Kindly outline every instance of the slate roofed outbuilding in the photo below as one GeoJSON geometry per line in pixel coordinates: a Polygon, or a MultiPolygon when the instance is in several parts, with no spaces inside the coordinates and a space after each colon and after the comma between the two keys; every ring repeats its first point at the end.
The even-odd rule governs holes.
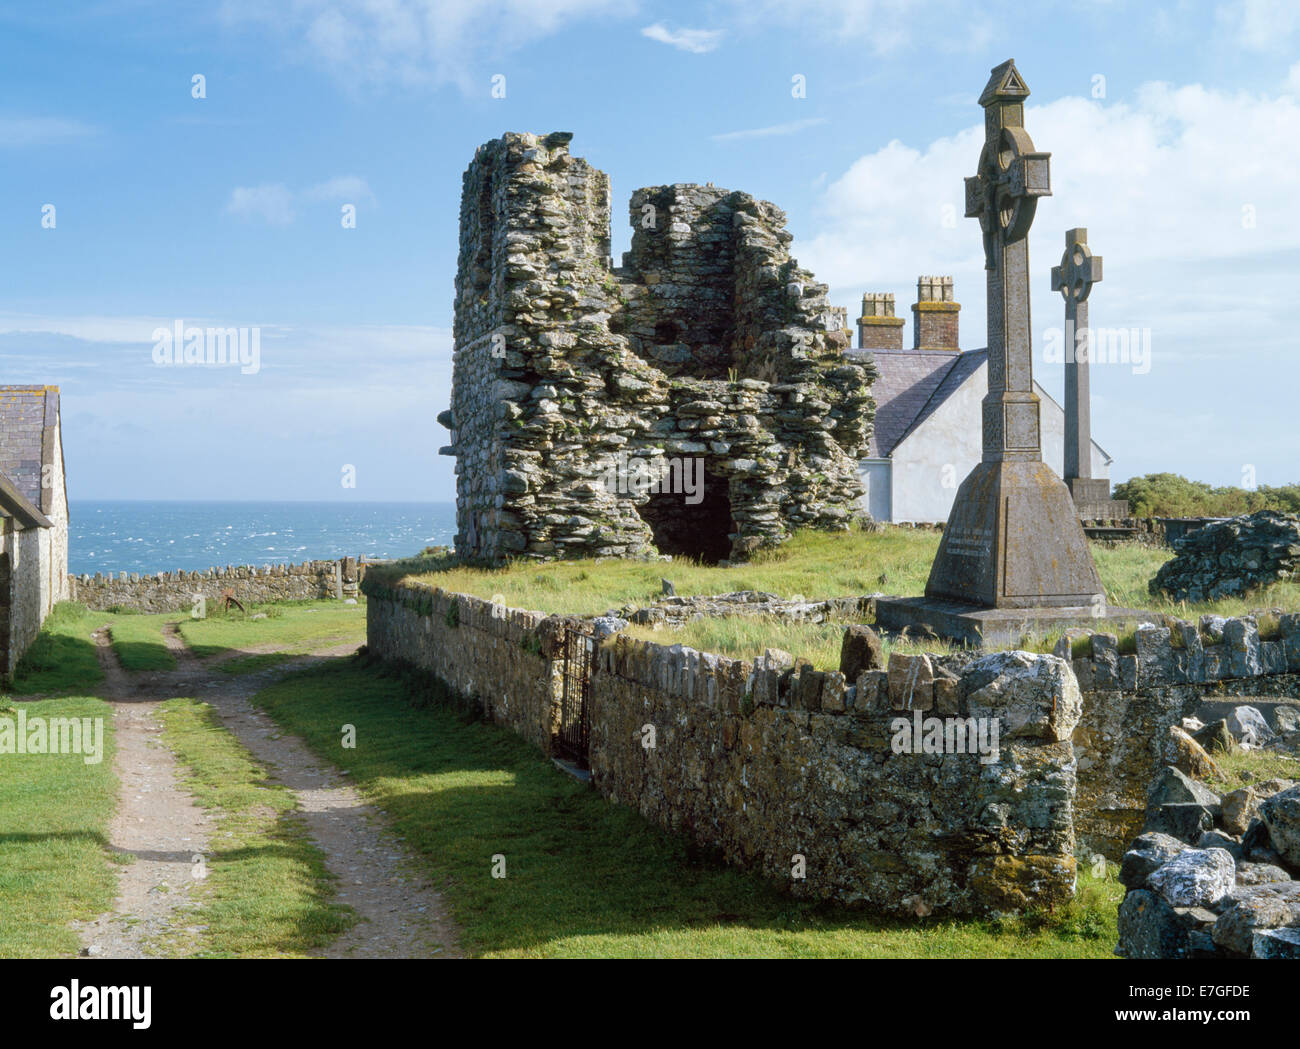
{"type": "Polygon", "coordinates": [[[60,395],[58,386],[30,385],[2,385],[0,389],[0,473],[9,483],[3,492],[9,503],[16,494],[42,517],[52,511],[55,493],[41,483],[62,449],[58,437],[60,395]]]}
{"type": "MultiPolygon", "coordinates": [[[[902,350],[846,350],[846,356],[873,356],[878,373],[871,392],[877,404],[874,428],[868,446],[868,458],[889,458],[900,443],[927,420],[987,362],[987,348],[966,351],[902,350]]],[[[1055,399],[1035,382],[1035,391],[1055,403],[1055,399]]],[[[1094,444],[1109,463],[1113,460],[1094,439],[1094,444]]]]}
{"type": "Polygon", "coordinates": [[[868,458],[887,458],[928,408],[931,412],[942,401],[935,401],[931,408],[932,399],[961,358],[974,355],[953,351],[876,350],[872,351],[849,350],[845,353],[850,356],[873,356],[879,374],[872,387],[872,394],[877,406],[873,430],[868,447],[868,458]]]}

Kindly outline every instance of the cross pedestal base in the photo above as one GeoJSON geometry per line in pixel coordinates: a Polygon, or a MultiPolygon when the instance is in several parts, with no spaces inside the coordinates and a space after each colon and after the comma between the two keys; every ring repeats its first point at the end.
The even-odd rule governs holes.
{"type": "Polygon", "coordinates": [[[1160,617],[1138,610],[1110,607],[1098,616],[1096,607],[1071,607],[1008,609],[980,609],[967,604],[923,598],[877,597],[875,601],[876,627],[897,632],[907,629],[913,634],[929,632],[945,640],[974,647],[1013,646],[1025,643],[1028,637],[1042,637],[1071,628],[1119,634],[1143,621],[1158,621],[1160,617]]]}
{"type": "Polygon", "coordinates": [[[927,583],[926,598],[970,604],[981,608],[1016,609],[1055,607],[1089,608],[1104,615],[1105,598],[1070,491],[1052,469],[1042,462],[980,462],[960,487],[927,583]]]}
{"type": "Polygon", "coordinates": [[[1110,481],[1105,479],[1068,478],[1066,483],[1077,505],[1104,503],[1110,501],[1110,481]]]}

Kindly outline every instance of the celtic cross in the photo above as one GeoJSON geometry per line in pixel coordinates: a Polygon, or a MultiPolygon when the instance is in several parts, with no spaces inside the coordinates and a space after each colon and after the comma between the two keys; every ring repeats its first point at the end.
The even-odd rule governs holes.
{"type": "Polygon", "coordinates": [[[1076,480],[1092,480],[1089,359],[1092,343],[1089,326],[1087,300],[1093,284],[1102,279],[1102,258],[1091,253],[1087,243],[1087,229],[1075,228],[1066,232],[1066,246],[1060,264],[1051,269],[1051,289],[1061,292],[1065,302],[1065,425],[1064,478],[1074,491],[1076,480]]]}
{"type": "Polygon", "coordinates": [[[1041,440],[1038,399],[1033,390],[1027,235],[1034,217],[1038,197],[1050,195],[1049,153],[1037,151],[1024,128],[1024,99],[1030,94],[1012,59],[996,67],[978,101],[985,111],[986,136],[976,176],[965,178],[966,216],[978,218],[983,233],[988,287],[988,393],[983,403],[983,461],[1041,461],[1041,440]]]}
{"type": "Polygon", "coordinates": [[[995,68],[979,100],[984,111],[986,135],[976,176],[966,179],[966,215],[980,219],[986,258],[988,329],[987,371],[988,391],[982,403],[983,456],[957,490],[920,606],[914,599],[879,599],[876,620],[889,627],[912,622],[936,623],[935,631],[968,640],[989,638],[1001,629],[1017,640],[1036,614],[1042,630],[1068,620],[1034,610],[1069,609],[1090,621],[1105,610],[1105,596],[1079,519],[1078,506],[1070,488],[1042,458],[1040,403],[1033,384],[1027,238],[1039,197],[1050,194],[1049,154],[1036,151],[1024,128],[1024,99],[1030,94],[1012,60],[995,68]]]}

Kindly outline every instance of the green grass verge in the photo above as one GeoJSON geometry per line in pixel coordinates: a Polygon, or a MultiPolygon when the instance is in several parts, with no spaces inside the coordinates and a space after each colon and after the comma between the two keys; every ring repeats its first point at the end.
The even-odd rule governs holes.
{"type": "Polygon", "coordinates": [[[1211,755],[1222,776],[1209,780],[1209,786],[1217,792],[1223,794],[1247,785],[1274,778],[1300,780],[1300,760],[1275,750],[1263,750],[1237,751],[1231,754],[1216,750],[1211,755]]]}
{"type": "MultiPolygon", "coordinates": [[[[288,787],[268,781],[266,769],[226,730],[209,704],[179,697],[163,704],[158,711],[164,727],[163,740],[186,770],[184,785],[202,807],[211,811],[217,823],[205,857],[207,876],[195,895],[200,905],[189,924],[206,927],[198,944],[185,950],[202,957],[302,957],[330,942],[356,922],[355,911],[335,901],[334,881],[296,808],[296,800],[288,787]]],[[[177,943],[159,943],[165,952],[176,948],[177,943]]]]}
{"type": "Polygon", "coordinates": [[[90,613],[90,619],[98,625],[108,625],[113,648],[122,667],[129,672],[174,670],[178,662],[163,638],[163,628],[167,622],[177,620],[180,614],[90,613]]]}
{"type": "Polygon", "coordinates": [[[468,723],[437,704],[415,710],[407,699],[428,689],[353,659],[315,668],[273,684],[254,699],[288,730],[304,738],[320,757],[347,769],[362,792],[390,815],[397,831],[441,882],[468,951],[481,956],[885,957],[1109,957],[1116,939],[1116,910],[1123,888],[1112,880],[1095,881],[1082,872],[1079,899],[1052,915],[1036,913],[1005,922],[965,921],[893,922],[832,906],[796,901],[769,882],[715,860],[559,772],[529,745],[490,723],[468,723]],[[342,750],[339,727],[347,722],[357,727],[357,748],[342,750]],[[490,877],[495,854],[505,855],[507,878],[490,877]]]}
{"type": "MultiPolygon", "coordinates": [[[[697,620],[676,628],[629,627],[625,632],[634,637],[665,644],[680,643],[696,649],[740,659],[754,659],[769,647],[786,650],[824,670],[838,670],[843,624],[791,623],[766,617],[735,617],[697,620]]],[[[1092,552],[1112,606],[1149,609],[1193,621],[1206,611],[1225,616],[1246,614],[1261,608],[1300,610],[1300,585],[1285,583],[1251,596],[1195,606],[1152,599],[1146,593],[1146,582],[1170,555],[1170,551],[1137,546],[1109,547],[1097,545],[1092,552]]],[[[956,647],[940,641],[885,638],[885,651],[943,653],[954,651],[956,647]]],[[[1006,646],[1051,653],[1061,633],[1029,634],[1006,646]]],[[[917,557],[932,556],[938,544],[936,535],[897,529],[899,537],[911,536],[917,557]]],[[[1101,629],[1118,634],[1121,654],[1135,653],[1134,623],[1108,623],[1101,629]]],[[[1259,615],[1261,633],[1276,628],[1277,616],[1269,612],[1259,615]]],[[[1078,657],[1091,651],[1085,639],[1071,645],[1078,657]]]]}
{"type": "Polygon", "coordinates": [[[559,613],[594,614],[625,605],[646,605],[662,595],[661,579],[670,579],[679,595],[710,594],[756,589],[788,597],[801,594],[810,599],[881,592],[904,595],[922,593],[938,543],[937,533],[887,527],[875,533],[802,531],[778,548],[760,551],[750,562],[729,567],[710,566],[684,560],[665,562],[610,559],[547,563],[519,562],[499,570],[468,566],[451,558],[428,557],[367,568],[366,587],[402,582],[429,585],[490,599],[500,593],[508,606],[559,613]]]}
{"type": "Polygon", "coordinates": [[[366,617],[364,602],[350,606],[339,601],[314,602],[249,605],[247,614],[233,608],[229,613],[209,605],[207,619],[184,619],[179,629],[195,655],[201,658],[231,652],[273,646],[280,652],[299,653],[334,642],[363,644],[365,639],[366,617]],[[254,615],[265,615],[263,619],[253,619],[254,615]]]}
{"type": "Polygon", "coordinates": [[[90,692],[103,681],[104,676],[99,664],[91,634],[99,626],[103,625],[102,614],[89,612],[83,605],[66,601],[55,606],[43,625],[42,630],[18,664],[11,690],[16,695],[50,695],[73,692],[90,692]]]}
{"type": "MultiPolygon", "coordinates": [[[[103,701],[90,698],[60,698],[21,704],[28,718],[87,717],[104,719],[104,754],[98,764],[86,764],[83,755],[0,755],[0,958],[75,957],[81,944],[69,921],[89,919],[111,909],[116,889],[115,871],[107,852],[108,824],[115,807],[118,783],[112,772],[113,742],[112,709],[103,701]]],[[[0,717],[16,718],[15,708],[0,701],[0,717]]]]}

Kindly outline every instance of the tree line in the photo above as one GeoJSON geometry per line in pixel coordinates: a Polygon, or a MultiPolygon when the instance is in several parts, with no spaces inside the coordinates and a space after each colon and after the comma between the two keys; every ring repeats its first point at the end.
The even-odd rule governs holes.
{"type": "Polygon", "coordinates": [[[1114,486],[1114,498],[1128,500],[1135,517],[1165,517],[1236,516],[1264,509],[1270,509],[1290,513],[1300,513],[1300,483],[1275,487],[1261,485],[1254,489],[1231,486],[1217,487],[1170,473],[1155,473],[1132,478],[1114,486]]]}

